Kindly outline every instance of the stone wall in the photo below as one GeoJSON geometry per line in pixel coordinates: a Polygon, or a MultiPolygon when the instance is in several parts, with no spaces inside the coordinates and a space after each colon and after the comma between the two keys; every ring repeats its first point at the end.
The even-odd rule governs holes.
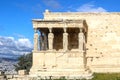
{"type": "Polygon", "coordinates": [[[71,12],[60,13],[58,12],[51,12],[47,13],[44,13],[44,19],[47,20],[65,19],[74,19],[72,20],[79,19],[85,19],[87,23],[88,27],[87,46],[87,65],[91,68],[93,72],[120,72],[120,40],[120,13],[85,13],[75,12],[77,13],[71,12]]]}

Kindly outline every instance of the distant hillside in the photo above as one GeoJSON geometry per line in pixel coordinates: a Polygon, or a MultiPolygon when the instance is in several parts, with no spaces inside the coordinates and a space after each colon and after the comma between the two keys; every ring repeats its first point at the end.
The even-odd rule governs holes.
{"type": "Polygon", "coordinates": [[[19,59],[10,57],[6,58],[8,57],[2,57],[4,58],[0,58],[0,63],[3,59],[5,61],[9,61],[14,62],[19,61],[17,60],[19,59]]]}
{"type": "Polygon", "coordinates": [[[18,57],[22,56],[21,55],[17,55],[11,54],[7,53],[9,54],[4,54],[0,53],[0,70],[5,72],[5,74],[16,74],[17,72],[16,73],[14,65],[16,65],[18,61],[18,57]]]}
{"type": "Polygon", "coordinates": [[[9,60],[7,61],[12,60],[14,61],[15,59],[15,62],[20,55],[8,54],[10,53],[6,54],[0,53],[0,59],[9,60]]]}

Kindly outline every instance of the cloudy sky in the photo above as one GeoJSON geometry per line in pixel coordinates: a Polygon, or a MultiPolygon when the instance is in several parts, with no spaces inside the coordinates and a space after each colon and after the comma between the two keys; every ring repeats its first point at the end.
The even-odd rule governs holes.
{"type": "Polygon", "coordinates": [[[31,20],[34,18],[43,18],[43,11],[44,13],[45,9],[49,9],[50,11],[57,12],[119,12],[120,10],[120,4],[119,0],[0,0],[0,36],[0,53],[7,54],[7,53],[18,54],[22,54],[26,52],[30,52],[32,50],[33,46],[33,31],[32,24],[31,20]]]}

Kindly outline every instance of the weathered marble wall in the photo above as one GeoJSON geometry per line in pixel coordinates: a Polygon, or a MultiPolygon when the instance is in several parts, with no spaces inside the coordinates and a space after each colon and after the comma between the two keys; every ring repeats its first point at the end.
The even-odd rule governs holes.
{"type": "Polygon", "coordinates": [[[98,72],[120,72],[120,40],[120,13],[88,13],[75,12],[77,13],[71,12],[65,12],[61,13],[57,12],[50,12],[48,13],[44,13],[44,19],[47,20],[65,19],[74,19],[72,20],[79,19],[85,19],[87,23],[88,27],[87,46],[87,65],[93,70],[91,71],[98,72]]]}

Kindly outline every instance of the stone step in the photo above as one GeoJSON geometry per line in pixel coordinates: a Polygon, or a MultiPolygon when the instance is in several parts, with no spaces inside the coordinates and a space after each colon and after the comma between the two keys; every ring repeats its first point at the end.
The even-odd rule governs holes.
{"type": "Polygon", "coordinates": [[[83,69],[49,69],[45,68],[43,69],[38,69],[38,72],[44,71],[51,72],[51,71],[54,72],[59,72],[57,71],[61,72],[64,71],[62,72],[69,71],[67,72],[76,71],[84,72],[86,70],[82,68],[83,69]]]}
{"type": "Polygon", "coordinates": [[[92,74],[93,73],[81,72],[80,71],[76,72],[78,71],[74,72],[68,71],[70,72],[39,72],[37,73],[37,77],[41,79],[58,79],[63,77],[67,79],[84,79],[82,78],[87,79],[91,79],[93,77],[92,74]]]}
{"type": "Polygon", "coordinates": [[[39,71],[38,70],[37,75],[48,76],[64,76],[77,75],[89,74],[89,72],[88,71],[78,70],[62,70],[60,71],[39,71]]]}

